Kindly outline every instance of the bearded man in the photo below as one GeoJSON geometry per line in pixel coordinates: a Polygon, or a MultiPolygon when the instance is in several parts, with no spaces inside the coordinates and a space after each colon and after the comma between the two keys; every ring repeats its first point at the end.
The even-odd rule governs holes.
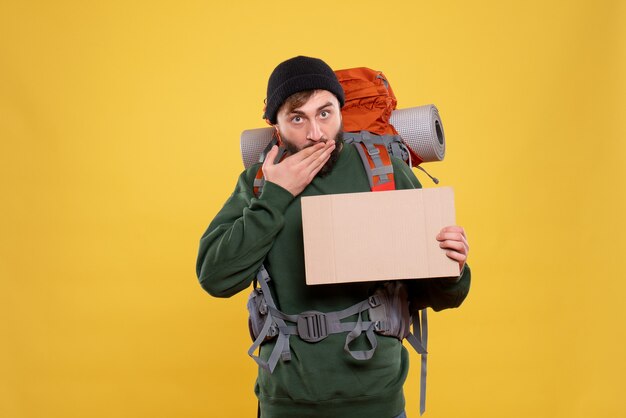
{"type": "MultiPolygon", "coordinates": [[[[326,313],[341,311],[370,297],[379,283],[352,283],[316,286],[306,286],[300,198],[304,196],[371,191],[369,181],[360,156],[354,146],[343,144],[341,110],[344,103],[344,92],[332,69],[320,59],[299,56],[278,64],[269,78],[264,118],[274,126],[280,144],[287,149],[287,157],[277,162],[278,146],[273,146],[261,166],[265,182],[259,197],[254,194],[254,181],[260,166],[256,164],[241,174],[233,193],[213,220],[201,239],[196,272],[203,288],[215,297],[229,297],[249,287],[262,265],[269,272],[272,297],[279,310],[290,315],[311,311],[326,313]]],[[[409,355],[399,339],[378,334],[376,352],[368,359],[357,359],[345,349],[347,332],[336,332],[319,341],[312,342],[293,334],[288,347],[290,360],[278,362],[273,370],[260,366],[255,391],[259,401],[259,413],[262,418],[344,417],[375,418],[405,417],[403,387],[409,369],[409,355]]],[[[461,275],[455,278],[408,280],[413,306],[438,310],[459,306],[469,291],[470,271],[466,263],[469,246],[462,226],[450,226],[442,229],[437,238],[449,257],[459,263],[461,275]]],[[[422,187],[411,169],[401,160],[392,158],[396,189],[412,189],[422,187]]],[[[260,358],[266,363],[276,344],[275,339],[264,342],[260,349],[260,358]]],[[[367,348],[367,342],[356,340],[354,349],[367,348]]]]}

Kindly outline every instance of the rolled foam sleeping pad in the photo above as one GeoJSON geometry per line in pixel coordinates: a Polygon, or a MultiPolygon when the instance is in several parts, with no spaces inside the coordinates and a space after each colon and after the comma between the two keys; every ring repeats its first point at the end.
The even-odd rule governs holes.
{"type": "MultiPolygon", "coordinates": [[[[445,155],[445,137],[442,123],[436,106],[431,104],[422,106],[393,110],[390,121],[409,148],[418,155],[423,162],[442,161],[445,155]]],[[[260,156],[272,139],[275,128],[269,127],[245,130],[241,134],[240,142],[243,164],[246,169],[259,161],[260,156]]]]}

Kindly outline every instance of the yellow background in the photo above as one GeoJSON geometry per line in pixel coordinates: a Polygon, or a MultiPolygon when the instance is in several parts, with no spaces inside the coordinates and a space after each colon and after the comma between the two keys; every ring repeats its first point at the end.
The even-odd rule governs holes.
{"type": "MultiPolygon", "coordinates": [[[[432,315],[427,417],[626,417],[624,389],[626,328],[625,220],[626,9],[624,1],[411,1],[276,2],[140,1],[0,1],[0,416],[10,418],[58,417],[251,417],[257,412],[253,389],[255,365],[247,356],[245,293],[226,301],[208,297],[196,282],[194,267],[199,236],[230,193],[241,168],[238,140],[241,130],[264,126],[261,115],[267,77],[278,62],[298,54],[321,57],[335,68],[366,66],[386,72],[403,108],[435,102],[441,112],[448,143],[446,160],[425,167],[456,190],[458,220],[469,232],[474,280],[470,295],[462,308],[432,315]]],[[[415,355],[406,393],[410,416],[418,416],[418,363],[415,355]]],[[[417,175],[426,186],[433,186],[422,173],[417,175]]]]}

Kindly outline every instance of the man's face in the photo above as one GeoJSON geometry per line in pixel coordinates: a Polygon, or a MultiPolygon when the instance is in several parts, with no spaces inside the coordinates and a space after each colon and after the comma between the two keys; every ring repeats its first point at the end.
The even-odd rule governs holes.
{"type": "Polygon", "coordinates": [[[289,152],[293,154],[319,142],[325,142],[329,140],[335,140],[337,145],[330,158],[318,174],[322,176],[331,171],[341,149],[342,129],[341,113],[338,100],[334,94],[325,90],[316,90],[304,104],[292,109],[285,103],[277,113],[277,126],[283,143],[289,152]]]}
{"type": "Polygon", "coordinates": [[[285,145],[299,151],[320,142],[325,142],[330,139],[334,139],[341,130],[341,114],[337,98],[327,90],[316,90],[304,104],[294,109],[289,109],[285,103],[277,112],[277,125],[282,139],[285,145]]]}

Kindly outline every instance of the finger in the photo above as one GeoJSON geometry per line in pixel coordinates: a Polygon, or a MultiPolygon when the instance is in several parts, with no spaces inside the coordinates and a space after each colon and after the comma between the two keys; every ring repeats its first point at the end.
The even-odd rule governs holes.
{"type": "Polygon", "coordinates": [[[324,166],[330,157],[333,148],[327,150],[310,164],[305,170],[309,182],[313,180],[313,179],[324,166]]]}
{"type": "Polygon", "coordinates": [[[467,260],[467,256],[463,254],[459,253],[455,251],[449,250],[450,251],[446,251],[446,256],[451,259],[460,263],[460,265],[464,264],[467,260]]]}
{"type": "Polygon", "coordinates": [[[441,233],[437,235],[436,239],[441,242],[442,241],[450,240],[462,242],[469,250],[469,244],[466,238],[466,237],[459,233],[455,232],[455,233],[448,232],[446,233],[441,233]]]}
{"type": "Polygon", "coordinates": [[[467,241],[465,236],[458,232],[441,232],[437,235],[436,239],[440,241],[446,240],[447,239],[451,239],[459,241],[467,241]]]}
{"type": "MultiPolygon", "coordinates": [[[[325,152],[329,149],[334,149],[334,141],[326,141],[328,142],[323,142],[316,144],[315,145],[316,148],[305,158],[309,159],[314,159],[325,152]]],[[[308,147],[308,149],[312,148],[314,147],[308,147]]]]}
{"type": "Polygon", "coordinates": [[[451,232],[455,232],[462,233],[460,234],[467,238],[466,232],[465,231],[463,227],[457,225],[453,225],[451,226],[447,226],[441,229],[440,233],[451,232]]]}
{"type": "Polygon", "coordinates": [[[463,242],[446,240],[448,241],[444,241],[439,244],[441,248],[446,249],[453,250],[460,253],[465,254],[467,254],[468,249],[464,244],[463,242]]]}
{"type": "Polygon", "coordinates": [[[310,177],[311,180],[322,168],[330,156],[335,147],[334,144],[325,144],[324,147],[310,155],[305,159],[299,162],[298,165],[299,168],[305,176],[310,177]]]}
{"type": "Polygon", "coordinates": [[[334,140],[333,142],[329,144],[327,143],[324,148],[316,152],[303,162],[306,163],[313,168],[315,168],[319,165],[323,166],[330,157],[332,152],[335,148],[334,140]]]}

